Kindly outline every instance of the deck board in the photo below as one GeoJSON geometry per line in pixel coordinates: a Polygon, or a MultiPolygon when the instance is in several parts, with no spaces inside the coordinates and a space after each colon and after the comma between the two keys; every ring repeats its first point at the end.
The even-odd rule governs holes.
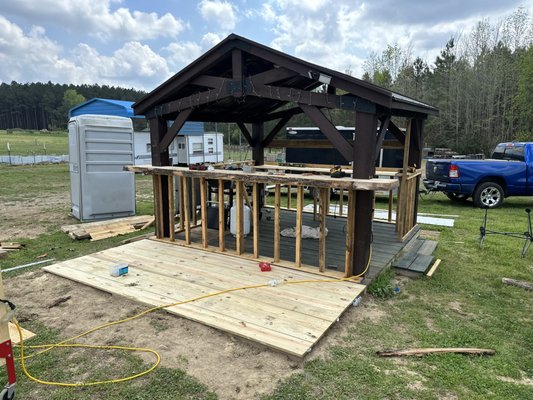
{"type": "Polygon", "coordinates": [[[259,343],[298,357],[304,356],[361,293],[366,286],[347,281],[289,284],[292,280],[328,280],[328,279],[304,272],[273,266],[271,272],[260,272],[257,262],[236,257],[152,240],[143,240],[56,264],[43,268],[48,272],[152,306],[174,303],[203,295],[241,286],[264,284],[273,279],[279,280],[284,279],[287,283],[277,286],[243,290],[166,308],[169,312],[259,343]],[[110,276],[109,267],[119,263],[128,263],[130,269],[128,275],[118,278],[110,276]]]}

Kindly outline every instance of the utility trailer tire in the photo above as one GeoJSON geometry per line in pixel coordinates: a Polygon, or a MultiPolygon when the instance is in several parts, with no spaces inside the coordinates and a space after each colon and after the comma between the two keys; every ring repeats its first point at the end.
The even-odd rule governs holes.
{"type": "Polygon", "coordinates": [[[473,198],[475,206],[482,208],[496,208],[501,206],[504,200],[504,193],[503,189],[499,184],[492,182],[483,182],[476,187],[473,198]]]}

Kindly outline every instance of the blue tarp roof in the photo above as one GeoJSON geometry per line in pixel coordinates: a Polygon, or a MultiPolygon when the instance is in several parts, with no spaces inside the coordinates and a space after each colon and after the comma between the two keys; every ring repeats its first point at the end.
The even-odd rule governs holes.
{"type": "Polygon", "coordinates": [[[132,107],[133,102],[131,101],[118,100],[99,98],[94,98],[69,109],[69,118],[75,116],[86,114],[107,115],[119,116],[131,118],[145,118],[139,115],[134,115],[132,107]]]}

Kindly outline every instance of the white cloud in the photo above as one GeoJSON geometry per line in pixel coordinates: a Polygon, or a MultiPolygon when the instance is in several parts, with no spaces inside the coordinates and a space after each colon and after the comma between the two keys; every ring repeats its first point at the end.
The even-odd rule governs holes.
{"type": "Polygon", "coordinates": [[[204,34],[201,40],[202,47],[207,50],[212,47],[221,42],[224,39],[219,35],[218,34],[211,32],[207,32],[209,33],[204,34]]]}
{"type": "Polygon", "coordinates": [[[14,80],[21,82],[46,81],[77,84],[86,83],[93,83],[126,86],[149,90],[165,80],[171,75],[166,60],[152,50],[149,46],[133,41],[127,42],[120,48],[114,51],[111,56],[102,55],[95,49],[86,44],[81,43],[70,53],[66,56],[62,55],[63,50],[61,46],[46,37],[43,27],[35,27],[27,34],[17,25],[0,16],[0,81],[7,82],[14,80]]]}
{"type": "Polygon", "coordinates": [[[206,21],[216,24],[225,30],[232,30],[235,28],[237,21],[236,11],[233,5],[227,1],[215,0],[202,0],[199,5],[200,13],[206,21]]]}
{"type": "Polygon", "coordinates": [[[202,50],[201,46],[196,43],[192,42],[172,42],[162,50],[168,54],[167,60],[174,70],[176,72],[184,67],[197,58],[202,54],[202,50]]]}
{"type": "Polygon", "coordinates": [[[167,13],[161,16],[153,12],[149,13],[138,11],[131,11],[127,8],[120,8],[112,10],[111,5],[118,2],[110,0],[1,0],[0,11],[4,14],[9,13],[40,24],[49,23],[61,26],[72,32],[85,33],[99,38],[104,41],[110,39],[142,40],[153,39],[160,37],[174,37],[185,28],[184,22],[167,13]]]}

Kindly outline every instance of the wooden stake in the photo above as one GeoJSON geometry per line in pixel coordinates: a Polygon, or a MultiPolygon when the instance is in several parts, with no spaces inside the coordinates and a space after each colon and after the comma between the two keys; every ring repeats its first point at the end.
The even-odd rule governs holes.
{"type": "Polygon", "coordinates": [[[225,216],[224,193],[224,184],[222,179],[218,179],[218,202],[219,214],[218,218],[219,228],[219,250],[224,252],[225,248],[225,216]]]}
{"type": "Polygon", "coordinates": [[[330,189],[320,188],[320,226],[319,249],[319,272],[324,272],[326,265],[326,199],[327,193],[330,189]]]}
{"type": "Polygon", "coordinates": [[[206,179],[202,177],[200,180],[200,187],[201,215],[202,237],[202,244],[203,248],[208,248],[208,239],[207,216],[207,194],[206,179]]]}
{"type": "Polygon", "coordinates": [[[356,206],[355,197],[355,191],[350,190],[348,193],[348,207],[346,229],[346,240],[345,263],[345,277],[349,277],[353,275],[353,244],[354,238],[355,216],[355,210],[356,206]]]}
{"type": "Polygon", "coordinates": [[[297,204],[296,227],[295,260],[295,265],[297,268],[301,268],[301,252],[302,228],[303,206],[303,199],[304,195],[303,190],[303,186],[299,185],[297,188],[297,204]]]}
{"type": "Polygon", "coordinates": [[[259,258],[259,223],[260,203],[258,185],[258,183],[253,183],[253,193],[252,197],[253,205],[253,246],[254,258],[259,258]]]}
{"type": "Polygon", "coordinates": [[[167,177],[168,179],[168,203],[169,207],[168,211],[169,227],[170,241],[175,241],[175,204],[174,181],[175,177],[171,175],[167,177]]]}
{"type": "Polygon", "coordinates": [[[274,223],[274,262],[276,263],[280,261],[280,210],[281,192],[281,188],[280,184],[276,184],[275,187],[274,223]]]}

